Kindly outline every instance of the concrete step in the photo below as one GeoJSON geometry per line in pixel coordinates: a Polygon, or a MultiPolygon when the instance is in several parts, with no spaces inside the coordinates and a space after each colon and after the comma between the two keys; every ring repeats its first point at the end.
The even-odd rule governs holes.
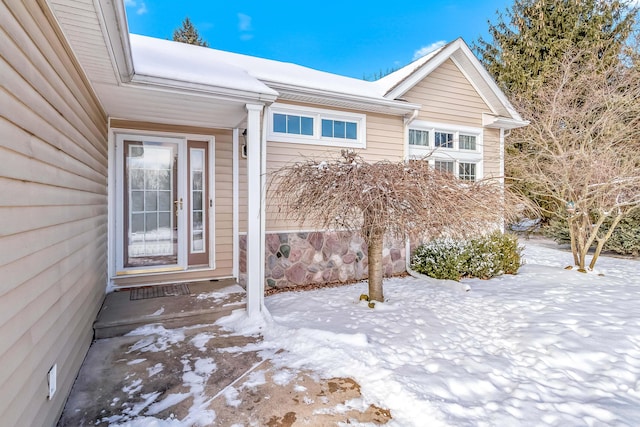
{"type": "MultiPolygon", "coordinates": [[[[232,279],[226,279],[217,281],[194,282],[186,284],[189,293],[185,295],[176,295],[172,294],[142,299],[131,299],[134,292],[134,296],[146,293],[134,289],[124,290],[113,292],[107,295],[94,325],[94,338],[97,339],[121,336],[141,326],[154,323],[161,323],[167,328],[175,328],[200,324],[209,324],[237,309],[246,308],[245,290],[232,279]]],[[[162,294],[162,292],[145,292],[149,294],[162,294]]]]}

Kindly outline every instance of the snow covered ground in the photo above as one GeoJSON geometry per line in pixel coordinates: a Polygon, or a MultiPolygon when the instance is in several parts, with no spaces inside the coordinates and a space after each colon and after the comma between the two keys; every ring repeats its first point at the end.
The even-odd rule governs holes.
{"type": "Polygon", "coordinates": [[[326,377],[352,377],[360,384],[364,401],[392,410],[392,426],[625,426],[640,426],[640,261],[602,257],[598,263],[599,272],[585,274],[562,269],[571,263],[571,254],[532,242],[525,242],[525,264],[518,275],[495,278],[487,281],[467,280],[472,290],[464,294],[414,278],[390,279],[383,284],[387,301],[371,309],[357,298],[367,291],[366,283],[305,292],[283,293],[266,298],[266,305],[272,317],[266,326],[251,324],[239,314],[223,320],[226,325],[246,334],[261,330],[265,339],[259,346],[277,365],[289,368],[311,369],[326,377]],[[287,351],[274,354],[280,347],[287,351]]]}
{"type": "MultiPolygon", "coordinates": [[[[465,280],[472,290],[466,293],[446,288],[439,281],[408,278],[386,280],[384,286],[386,301],[371,309],[358,297],[367,291],[366,283],[302,292],[284,293],[266,297],[267,319],[250,321],[241,310],[217,323],[242,335],[263,334],[265,340],[227,351],[242,352],[258,350],[280,370],[279,381],[294,381],[297,370],[311,370],[324,378],[349,377],[360,383],[362,396],[345,406],[365,409],[370,403],[391,410],[390,427],[433,426],[640,426],[640,261],[603,257],[598,261],[598,271],[586,274],[562,269],[571,263],[571,254],[532,240],[524,243],[526,264],[516,276],[504,276],[486,281],[465,280]]],[[[130,427],[186,427],[215,422],[216,414],[205,406],[211,397],[204,395],[203,381],[216,369],[214,360],[200,359],[202,366],[185,364],[184,385],[194,400],[188,418],[157,419],[153,408],[166,402],[155,403],[147,410],[108,419],[114,425],[130,427]]],[[[131,348],[143,346],[157,352],[185,339],[184,330],[151,330],[136,331],[143,338],[131,348]]],[[[211,337],[198,335],[197,345],[202,348],[211,337]]],[[[140,404],[140,397],[131,397],[131,402],[140,404]]]]}

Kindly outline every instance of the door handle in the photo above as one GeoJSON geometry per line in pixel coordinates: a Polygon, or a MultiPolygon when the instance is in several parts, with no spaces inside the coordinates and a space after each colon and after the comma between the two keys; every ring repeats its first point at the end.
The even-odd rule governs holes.
{"type": "Polygon", "coordinates": [[[182,210],[183,206],[183,200],[181,197],[179,200],[175,200],[174,202],[176,210],[176,216],[180,215],[178,213],[179,210],[182,210]]]}

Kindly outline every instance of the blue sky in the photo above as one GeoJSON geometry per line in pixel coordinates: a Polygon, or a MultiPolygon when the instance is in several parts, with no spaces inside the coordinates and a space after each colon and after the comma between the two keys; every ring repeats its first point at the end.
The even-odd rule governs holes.
{"type": "Polygon", "coordinates": [[[125,0],[130,32],[167,39],[171,39],[174,30],[179,27],[185,16],[190,18],[203,38],[209,42],[210,47],[223,50],[298,64],[324,71],[359,78],[406,65],[432,47],[461,37],[470,45],[480,36],[487,37],[488,21],[496,22],[497,11],[503,11],[512,4],[513,0],[470,0],[444,1],[412,0],[379,2],[354,0],[310,2],[238,0],[226,1],[125,0]]]}

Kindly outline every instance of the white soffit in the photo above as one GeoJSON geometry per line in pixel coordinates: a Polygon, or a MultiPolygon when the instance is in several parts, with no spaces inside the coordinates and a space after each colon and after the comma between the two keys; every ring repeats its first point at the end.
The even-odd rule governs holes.
{"type": "Polygon", "coordinates": [[[157,90],[141,87],[137,85],[127,85],[117,86],[98,84],[95,89],[103,99],[105,110],[112,112],[110,117],[128,120],[217,128],[232,128],[238,126],[246,117],[246,102],[231,102],[227,100],[218,100],[209,96],[200,96],[196,94],[186,94],[180,91],[157,90]]]}
{"type": "Polygon", "coordinates": [[[118,84],[118,79],[105,38],[101,26],[100,17],[93,0],[47,0],[65,36],[69,42],[78,60],[87,76],[92,83],[99,82],[103,83],[118,84]]]}

